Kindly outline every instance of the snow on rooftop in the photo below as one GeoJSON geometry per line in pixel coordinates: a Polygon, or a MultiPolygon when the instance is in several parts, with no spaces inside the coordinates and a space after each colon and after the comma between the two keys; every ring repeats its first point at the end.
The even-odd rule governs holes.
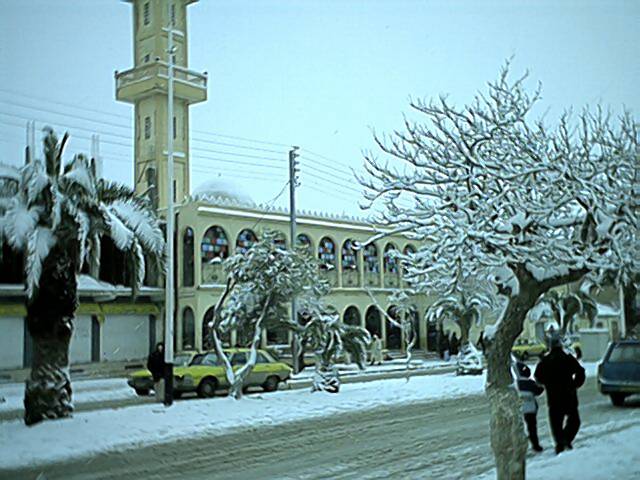
{"type": "Polygon", "coordinates": [[[240,206],[251,207],[255,207],[256,203],[238,186],[232,182],[228,181],[214,180],[208,180],[199,185],[193,192],[192,197],[195,200],[202,200],[214,202],[219,201],[230,203],[240,206]]]}

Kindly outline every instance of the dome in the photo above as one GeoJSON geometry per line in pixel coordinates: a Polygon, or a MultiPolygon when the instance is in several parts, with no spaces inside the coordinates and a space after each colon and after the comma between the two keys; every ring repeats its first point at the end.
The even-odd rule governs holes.
{"type": "Polygon", "coordinates": [[[256,203],[236,185],[231,182],[224,180],[208,180],[199,185],[193,192],[192,197],[197,200],[220,200],[241,206],[254,207],[256,203]]]}

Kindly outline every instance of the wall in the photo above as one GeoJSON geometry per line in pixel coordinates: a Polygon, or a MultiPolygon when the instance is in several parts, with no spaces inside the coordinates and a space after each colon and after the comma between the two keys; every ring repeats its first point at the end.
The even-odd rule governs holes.
{"type": "Polygon", "coordinates": [[[78,315],[74,322],[74,331],[71,339],[70,348],[70,363],[73,364],[91,363],[91,345],[92,319],[90,315],[78,315]]]}
{"type": "Polygon", "coordinates": [[[24,317],[12,316],[10,317],[0,317],[0,369],[4,369],[21,368],[23,363],[24,336],[25,330],[24,317]]]}
{"type": "Polygon", "coordinates": [[[149,353],[149,315],[117,315],[113,314],[106,317],[102,327],[102,361],[114,361],[133,360],[146,358],[149,353]]]}

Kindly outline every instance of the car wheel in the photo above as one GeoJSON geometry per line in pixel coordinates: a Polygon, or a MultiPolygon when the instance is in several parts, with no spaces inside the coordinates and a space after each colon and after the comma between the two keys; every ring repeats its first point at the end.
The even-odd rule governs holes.
{"type": "Polygon", "coordinates": [[[147,396],[149,395],[149,391],[148,389],[136,388],[135,391],[137,395],[142,396],[147,396]]]}
{"type": "Polygon", "coordinates": [[[207,377],[201,381],[198,387],[197,392],[198,396],[202,398],[208,398],[213,397],[217,388],[218,384],[217,380],[212,377],[207,377]]]}
{"type": "Polygon", "coordinates": [[[625,395],[621,394],[611,394],[610,396],[612,404],[619,407],[624,405],[625,395]]]}
{"type": "Polygon", "coordinates": [[[263,385],[263,388],[265,392],[272,392],[277,390],[280,381],[278,377],[276,376],[272,376],[268,377],[263,385]]]}
{"type": "Polygon", "coordinates": [[[178,391],[174,390],[173,393],[173,397],[174,399],[178,399],[182,398],[183,391],[178,391]]]}

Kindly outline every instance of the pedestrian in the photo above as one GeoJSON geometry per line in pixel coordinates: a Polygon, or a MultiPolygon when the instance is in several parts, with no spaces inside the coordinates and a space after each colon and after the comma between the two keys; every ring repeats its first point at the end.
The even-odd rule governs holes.
{"type": "Polygon", "coordinates": [[[459,352],[459,345],[460,347],[459,341],[455,332],[453,332],[451,336],[450,342],[450,352],[451,356],[456,356],[459,352]]]}
{"type": "Polygon", "coordinates": [[[382,355],[382,342],[378,335],[374,333],[371,343],[370,347],[371,361],[370,365],[381,365],[383,360],[382,355]]]}
{"type": "Polygon", "coordinates": [[[544,447],[540,446],[537,431],[537,420],[538,404],[536,398],[545,390],[531,378],[531,372],[528,366],[523,362],[518,361],[516,364],[517,384],[520,395],[523,402],[522,406],[522,410],[527,428],[528,434],[533,450],[537,452],[542,452],[544,447]]]}
{"type": "Polygon", "coordinates": [[[448,362],[450,358],[450,351],[449,336],[449,332],[447,331],[441,336],[442,343],[443,359],[448,362]]]}
{"type": "Polygon", "coordinates": [[[155,350],[148,356],[147,367],[151,373],[154,383],[154,387],[155,397],[157,401],[164,401],[164,374],[166,365],[164,357],[164,343],[158,343],[155,350]]]}
{"type": "Polygon", "coordinates": [[[572,449],[572,443],[579,430],[580,424],[578,405],[577,389],[583,385],[585,380],[585,371],[575,357],[564,352],[561,339],[557,334],[550,338],[550,351],[541,359],[536,368],[534,376],[538,383],[543,385],[547,393],[547,398],[550,426],[556,445],[555,450],[557,455],[566,449],[572,449]]]}

